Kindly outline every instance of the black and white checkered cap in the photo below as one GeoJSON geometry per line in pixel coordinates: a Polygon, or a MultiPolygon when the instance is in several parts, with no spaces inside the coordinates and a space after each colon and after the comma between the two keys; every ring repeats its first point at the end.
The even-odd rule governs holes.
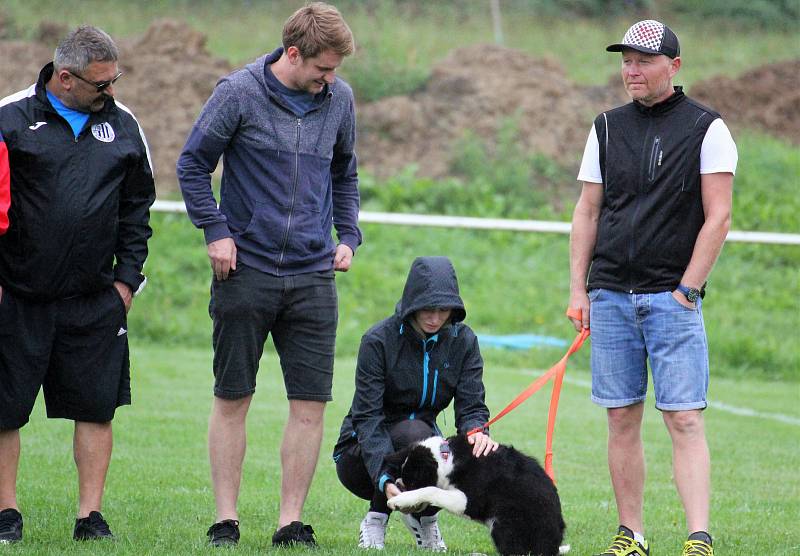
{"type": "Polygon", "coordinates": [[[621,52],[625,47],[649,54],[662,54],[674,59],[681,54],[677,36],[663,23],[653,20],[644,20],[636,23],[629,28],[620,43],[610,45],[605,49],[610,52],[621,52]]]}

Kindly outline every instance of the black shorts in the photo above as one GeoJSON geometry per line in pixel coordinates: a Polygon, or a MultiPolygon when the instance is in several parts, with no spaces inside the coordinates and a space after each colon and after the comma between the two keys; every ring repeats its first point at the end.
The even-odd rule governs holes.
{"type": "Polygon", "coordinates": [[[214,369],[215,382],[214,393],[219,398],[236,399],[245,397],[255,392],[258,367],[267,337],[271,332],[276,350],[279,356],[288,400],[331,401],[331,397],[336,330],[338,319],[338,301],[333,270],[290,276],[276,276],[239,264],[226,281],[213,280],[209,310],[213,323],[214,369]]]}
{"type": "Polygon", "coordinates": [[[0,429],[17,429],[28,423],[39,389],[43,386],[47,417],[100,423],[112,420],[117,407],[131,403],[126,315],[124,303],[114,286],[101,292],[57,301],[40,302],[15,296],[5,289],[0,300],[0,429]]]}

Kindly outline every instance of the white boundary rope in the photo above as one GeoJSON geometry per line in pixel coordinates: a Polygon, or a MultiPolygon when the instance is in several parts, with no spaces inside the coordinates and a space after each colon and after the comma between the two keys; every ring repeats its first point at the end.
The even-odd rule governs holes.
{"type": "MultiPolygon", "coordinates": [[[[567,222],[504,219],[398,213],[388,213],[360,211],[359,222],[398,225],[496,230],[528,232],[543,232],[569,234],[571,230],[571,224],[567,222]]],[[[742,231],[729,231],[726,241],[735,242],[760,243],[791,245],[800,245],[800,234],[742,231]]],[[[157,200],[152,207],[153,212],[187,212],[184,203],[180,201],[169,201],[157,200]]]]}

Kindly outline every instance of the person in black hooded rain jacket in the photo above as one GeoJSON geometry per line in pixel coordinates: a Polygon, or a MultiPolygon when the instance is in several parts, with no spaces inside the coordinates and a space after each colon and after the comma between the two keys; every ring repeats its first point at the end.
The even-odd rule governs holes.
{"type": "MultiPolygon", "coordinates": [[[[401,299],[394,314],[371,327],[362,337],[356,369],[356,387],[351,408],[344,420],[333,455],[339,479],[346,488],[361,498],[370,500],[370,509],[361,524],[359,546],[365,548],[383,548],[385,531],[389,516],[387,500],[401,491],[394,483],[395,471],[383,460],[386,456],[418,440],[442,434],[436,422],[437,416],[453,402],[457,431],[462,434],[489,421],[489,412],[484,402],[483,363],[475,333],[463,323],[466,313],[459,291],[455,270],[448,257],[419,257],[412,264],[401,299]]],[[[447,550],[438,527],[436,515],[438,508],[429,508],[419,514],[403,514],[403,521],[415,537],[418,546],[438,551],[447,550]]],[[[485,433],[479,432],[469,437],[477,457],[498,449],[498,445],[485,433]]]]}

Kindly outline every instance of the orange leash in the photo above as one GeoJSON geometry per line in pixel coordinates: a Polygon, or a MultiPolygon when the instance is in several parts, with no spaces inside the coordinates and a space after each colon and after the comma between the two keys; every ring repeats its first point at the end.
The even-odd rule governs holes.
{"type": "MultiPolygon", "coordinates": [[[[590,334],[589,329],[582,329],[562,359],[534,381],[499,413],[483,426],[474,429],[468,432],[467,436],[480,432],[494,423],[521,404],[537,391],[550,379],[554,378],[549,411],[546,438],[545,463],[544,467],[547,474],[555,484],[555,475],[553,467],[553,457],[552,444],[554,433],[555,422],[563,379],[566,369],[566,363],[569,357],[579,349],[590,334]]],[[[581,321],[581,314],[580,310],[568,309],[567,316],[581,321]]]]}

